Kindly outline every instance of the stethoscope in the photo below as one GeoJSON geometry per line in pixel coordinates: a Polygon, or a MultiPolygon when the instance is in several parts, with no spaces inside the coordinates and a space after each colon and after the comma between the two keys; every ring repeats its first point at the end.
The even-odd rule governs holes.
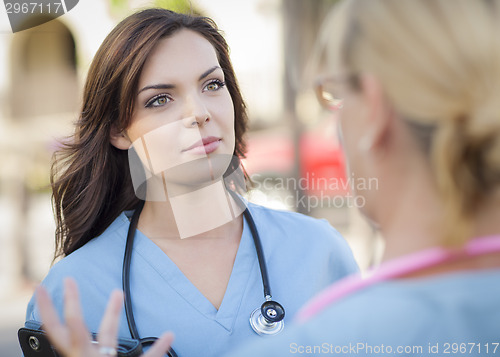
{"type": "MultiPolygon", "coordinates": [[[[260,308],[256,308],[250,315],[250,325],[255,332],[260,335],[273,335],[282,331],[284,327],[284,321],[285,311],[282,305],[272,299],[266,263],[265,262],[260,237],[250,211],[246,208],[243,213],[252,235],[256,250],[259,263],[263,286],[264,291],[265,301],[260,308]]],[[[149,346],[158,338],[152,337],[140,338],[135,321],[132,306],[130,287],[130,269],[132,254],[132,250],[139,217],[145,203],[141,200],[131,219],[128,231],[123,263],[122,274],[122,283],[124,294],[124,306],[129,330],[132,337],[140,342],[142,346],[149,346]]],[[[168,357],[178,357],[172,348],[168,353],[168,357]]]]}

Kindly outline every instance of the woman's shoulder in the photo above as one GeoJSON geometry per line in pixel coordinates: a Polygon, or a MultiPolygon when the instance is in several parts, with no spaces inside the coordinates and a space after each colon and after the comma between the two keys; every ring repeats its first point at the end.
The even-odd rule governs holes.
{"type": "Polygon", "coordinates": [[[52,267],[51,272],[62,270],[66,271],[75,267],[81,266],[80,264],[90,265],[90,263],[99,265],[102,264],[109,264],[114,257],[120,257],[122,258],[126,240],[126,236],[129,223],[125,212],[122,212],[103,233],[92,239],[84,245],[60,260],[52,267]]]}
{"type": "Polygon", "coordinates": [[[260,205],[254,203],[248,202],[247,205],[251,212],[253,216],[263,219],[272,219],[277,220],[277,223],[284,223],[296,225],[310,225],[314,227],[326,228],[328,227],[333,228],[326,219],[318,218],[311,217],[301,213],[285,210],[276,209],[270,208],[260,205]]]}
{"type": "Polygon", "coordinates": [[[335,302],[312,318],[304,323],[305,329],[322,329],[333,321],[345,321],[336,331],[348,337],[360,336],[371,337],[371,342],[384,339],[388,340],[392,335],[399,336],[400,328],[413,328],[412,336],[425,340],[432,336],[439,336],[450,331],[465,338],[481,327],[482,331],[500,329],[500,312],[493,314],[500,298],[500,286],[493,284],[500,279],[500,269],[489,271],[471,271],[450,273],[418,279],[401,279],[382,282],[355,292],[335,302]],[[464,328],[466,320],[471,328],[464,328]]]}
{"type": "Polygon", "coordinates": [[[345,240],[338,231],[325,219],[320,219],[312,217],[296,212],[274,209],[251,203],[248,203],[248,207],[258,226],[263,224],[266,230],[278,231],[282,233],[286,233],[285,237],[296,236],[310,240],[343,241],[345,240]]]}
{"type": "MultiPolygon", "coordinates": [[[[92,296],[97,293],[99,296],[102,291],[110,289],[120,281],[121,269],[128,225],[128,220],[125,214],[121,213],[115,220],[102,234],[94,238],[83,246],[56,262],[50,269],[41,283],[48,292],[57,308],[61,310],[63,298],[64,282],[65,278],[70,277],[76,280],[81,294],[88,294],[92,296]]],[[[35,307],[33,296],[27,309],[27,320],[37,320],[38,316],[35,307]]]]}
{"type": "Polygon", "coordinates": [[[78,280],[88,280],[97,281],[96,277],[102,277],[103,272],[110,273],[120,267],[122,263],[128,225],[128,220],[123,212],[115,220],[102,234],[94,238],[83,246],[58,261],[52,266],[42,283],[47,289],[60,289],[63,281],[65,277],[72,277],[78,280]]]}
{"type": "Polygon", "coordinates": [[[327,262],[329,271],[342,276],[351,274],[359,270],[350,246],[341,234],[325,219],[318,219],[298,213],[267,208],[262,206],[249,203],[248,207],[254,218],[265,249],[269,251],[278,250],[284,256],[294,256],[298,254],[303,261],[327,262]]]}
{"type": "Polygon", "coordinates": [[[480,273],[468,272],[421,279],[397,280],[376,284],[368,288],[362,289],[332,304],[306,321],[290,326],[288,330],[269,341],[247,346],[236,356],[258,355],[267,356],[274,355],[279,356],[284,355],[283,351],[288,351],[292,354],[303,353],[346,354],[350,353],[365,356],[376,354],[390,354],[406,352],[412,355],[431,356],[443,354],[447,345],[451,354],[451,342],[475,341],[490,342],[498,336],[497,332],[500,327],[500,310],[495,308],[500,298],[500,286],[488,283],[499,280],[500,270],[480,273]],[[439,344],[439,351],[436,350],[435,344],[439,344]],[[405,347],[413,352],[404,351],[405,347]],[[244,352],[252,350],[252,354],[244,352]]]}

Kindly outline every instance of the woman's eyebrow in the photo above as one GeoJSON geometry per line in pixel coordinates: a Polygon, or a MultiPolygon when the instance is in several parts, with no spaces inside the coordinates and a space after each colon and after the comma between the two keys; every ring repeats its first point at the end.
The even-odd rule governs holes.
{"type": "Polygon", "coordinates": [[[206,71],[199,77],[199,81],[203,80],[203,79],[209,75],[217,69],[221,69],[221,67],[219,66],[215,66],[211,68],[206,71]]]}
{"type": "Polygon", "coordinates": [[[137,94],[138,95],[142,92],[149,89],[171,89],[175,88],[175,86],[171,84],[154,84],[156,85],[151,85],[143,87],[137,94]]]}
{"type": "MultiPolygon", "coordinates": [[[[137,94],[138,95],[142,92],[149,89],[171,89],[175,88],[175,85],[169,84],[156,84],[154,85],[149,85],[142,88],[137,94]]],[[[206,71],[202,74],[200,75],[199,80],[200,81],[207,77],[209,75],[216,70],[222,68],[219,66],[214,66],[206,71]]]]}

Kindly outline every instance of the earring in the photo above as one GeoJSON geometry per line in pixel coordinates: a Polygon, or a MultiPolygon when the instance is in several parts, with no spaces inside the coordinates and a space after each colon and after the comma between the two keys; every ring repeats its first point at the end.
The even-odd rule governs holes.
{"type": "Polygon", "coordinates": [[[369,136],[365,136],[359,140],[358,143],[358,150],[362,152],[370,152],[373,147],[373,142],[369,136]]]}

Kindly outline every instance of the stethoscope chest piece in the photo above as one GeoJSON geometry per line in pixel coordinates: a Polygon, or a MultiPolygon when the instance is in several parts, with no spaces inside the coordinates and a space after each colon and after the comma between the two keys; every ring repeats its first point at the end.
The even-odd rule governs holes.
{"type": "Polygon", "coordinates": [[[278,303],[272,300],[268,300],[259,308],[255,309],[251,314],[250,319],[250,324],[252,328],[257,334],[262,335],[273,335],[278,333],[282,331],[284,327],[284,323],[283,319],[285,315],[284,308],[278,303]]]}

